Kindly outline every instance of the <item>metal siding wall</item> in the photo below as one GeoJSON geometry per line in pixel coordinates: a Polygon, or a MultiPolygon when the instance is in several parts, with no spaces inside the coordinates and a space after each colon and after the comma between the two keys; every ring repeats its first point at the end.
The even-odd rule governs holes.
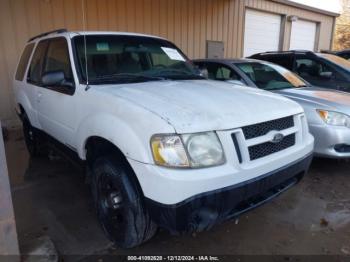
{"type": "MultiPolygon", "coordinates": [[[[270,1],[264,0],[250,0],[246,2],[246,8],[254,8],[271,12],[278,13],[282,15],[295,15],[302,19],[318,22],[320,23],[320,31],[318,45],[318,50],[323,49],[329,49],[331,40],[332,30],[333,17],[302,9],[270,1]]],[[[291,22],[287,21],[284,33],[283,48],[284,50],[288,50],[290,41],[291,29],[291,22]]]]}
{"type": "MultiPolygon", "coordinates": [[[[306,11],[265,0],[85,0],[87,30],[129,31],[159,35],[173,41],[191,58],[197,58],[204,57],[206,52],[206,40],[223,41],[225,45],[225,57],[241,57],[243,48],[244,24],[244,11],[246,6],[280,13],[293,14],[321,22],[320,48],[329,48],[332,25],[332,17],[306,11]]],[[[0,0],[0,120],[11,120],[15,119],[13,96],[11,87],[12,77],[20,54],[27,39],[31,36],[47,31],[63,27],[72,30],[83,30],[82,0],[0,0]]],[[[284,49],[288,48],[289,42],[290,29],[287,23],[285,32],[284,49]]]]}
{"type": "MultiPolygon", "coordinates": [[[[13,71],[16,65],[17,61],[17,53],[19,52],[21,44],[18,42],[20,41],[17,36],[21,34],[15,32],[18,30],[22,30],[26,28],[21,28],[17,29],[17,25],[20,23],[14,18],[17,17],[17,13],[13,12],[14,8],[14,1],[6,1],[2,0],[0,8],[0,36],[1,34],[0,43],[0,110],[0,114],[1,119],[10,119],[14,117],[14,114],[11,109],[12,105],[11,101],[13,98],[12,90],[10,87],[13,71]]],[[[19,17],[17,18],[21,19],[24,17],[19,17]]]]}

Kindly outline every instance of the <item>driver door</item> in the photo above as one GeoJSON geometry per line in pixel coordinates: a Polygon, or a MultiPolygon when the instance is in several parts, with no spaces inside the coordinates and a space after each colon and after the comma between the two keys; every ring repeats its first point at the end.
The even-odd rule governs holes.
{"type": "MultiPolygon", "coordinates": [[[[62,87],[58,86],[41,86],[38,87],[37,96],[38,119],[43,131],[52,136],[64,144],[72,145],[73,131],[75,129],[77,105],[76,96],[74,96],[74,91],[69,93],[62,91],[62,87]]],[[[72,89],[75,89],[74,79],[71,64],[68,45],[66,38],[62,37],[49,39],[48,48],[44,60],[42,72],[42,76],[50,72],[63,71],[66,81],[70,81],[73,85],[72,89]]]]}

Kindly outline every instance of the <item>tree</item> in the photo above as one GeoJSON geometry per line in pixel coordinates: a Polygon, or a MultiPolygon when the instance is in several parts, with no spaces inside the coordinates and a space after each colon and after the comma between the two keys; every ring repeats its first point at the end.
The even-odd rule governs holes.
{"type": "Polygon", "coordinates": [[[334,50],[338,50],[349,49],[350,47],[350,0],[342,0],[342,4],[343,10],[342,14],[336,19],[335,33],[334,37],[333,48],[334,50]]]}

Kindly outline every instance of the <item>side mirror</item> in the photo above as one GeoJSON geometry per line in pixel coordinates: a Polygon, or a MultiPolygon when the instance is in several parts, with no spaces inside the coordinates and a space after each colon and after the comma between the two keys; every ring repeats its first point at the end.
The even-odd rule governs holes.
{"type": "Polygon", "coordinates": [[[45,73],[42,77],[42,84],[47,87],[57,86],[61,86],[62,84],[65,80],[65,76],[63,71],[52,71],[54,72],[49,72],[45,73]]]}
{"type": "Polygon", "coordinates": [[[321,72],[320,75],[322,78],[327,79],[331,79],[333,76],[333,72],[321,72]]]}
{"type": "Polygon", "coordinates": [[[197,72],[197,74],[201,76],[202,77],[204,77],[208,79],[208,71],[205,67],[201,67],[198,65],[194,64],[194,66],[197,72]]]}
{"type": "Polygon", "coordinates": [[[204,77],[208,79],[209,78],[209,74],[207,69],[205,68],[199,68],[199,72],[200,76],[204,77]]]}
{"type": "Polygon", "coordinates": [[[42,83],[44,87],[50,87],[57,91],[68,94],[73,94],[74,92],[74,84],[71,82],[66,80],[65,75],[63,71],[52,71],[50,72],[44,73],[42,77],[42,83]]]}

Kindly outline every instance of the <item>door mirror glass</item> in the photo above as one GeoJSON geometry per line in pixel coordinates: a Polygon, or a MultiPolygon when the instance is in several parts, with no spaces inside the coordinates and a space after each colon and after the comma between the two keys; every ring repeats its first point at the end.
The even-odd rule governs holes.
{"type": "Polygon", "coordinates": [[[47,87],[60,86],[65,82],[65,76],[63,71],[56,71],[52,72],[48,72],[43,74],[42,79],[42,84],[47,87]]]}

